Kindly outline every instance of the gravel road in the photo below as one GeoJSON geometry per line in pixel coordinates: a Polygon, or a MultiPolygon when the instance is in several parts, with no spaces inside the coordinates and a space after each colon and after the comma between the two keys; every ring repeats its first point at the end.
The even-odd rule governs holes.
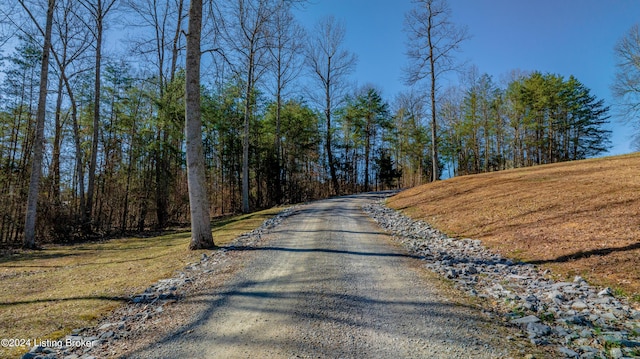
{"type": "Polygon", "coordinates": [[[509,342],[504,337],[505,328],[488,320],[478,309],[454,298],[457,292],[449,289],[424,268],[424,264],[409,255],[386,235],[360,209],[365,202],[381,198],[373,193],[314,202],[297,208],[296,213],[272,230],[271,239],[256,247],[236,248],[246,253],[244,266],[205,296],[197,297],[198,304],[182,327],[150,345],[126,356],[134,358],[376,358],[493,358],[509,356],[509,342]]]}

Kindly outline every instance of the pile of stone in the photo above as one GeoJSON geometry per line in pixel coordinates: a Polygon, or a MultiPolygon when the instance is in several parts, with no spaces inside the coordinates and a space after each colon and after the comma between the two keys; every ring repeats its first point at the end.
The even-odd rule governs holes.
{"type": "Polygon", "coordinates": [[[640,358],[640,311],[634,309],[622,299],[615,298],[609,288],[595,289],[579,276],[571,282],[554,282],[547,271],[539,271],[534,265],[514,262],[486,249],[479,240],[467,239],[452,239],[421,221],[415,221],[379,203],[365,205],[363,209],[383,228],[389,232],[411,252],[424,260],[428,268],[446,277],[470,295],[488,299],[496,303],[505,320],[522,328],[521,335],[526,335],[534,345],[555,345],[560,356],[571,358],[640,358]]]}
{"type": "Polygon", "coordinates": [[[229,246],[213,251],[208,255],[203,253],[199,261],[188,265],[180,271],[174,277],[160,280],[149,287],[143,292],[132,296],[129,302],[93,328],[74,329],[71,334],[62,339],[54,341],[44,341],[39,345],[32,347],[30,351],[22,356],[22,359],[91,359],[100,358],[109,355],[105,351],[108,344],[122,338],[127,338],[135,330],[149,326],[153,318],[163,313],[165,305],[175,302],[184,296],[187,285],[194,282],[201,276],[208,275],[218,269],[227,261],[229,252],[235,248],[241,248],[254,246],[271,230],[294,213],[295,207],[289,207],[262,223],[260,227],[239,236],[229,246]]]}

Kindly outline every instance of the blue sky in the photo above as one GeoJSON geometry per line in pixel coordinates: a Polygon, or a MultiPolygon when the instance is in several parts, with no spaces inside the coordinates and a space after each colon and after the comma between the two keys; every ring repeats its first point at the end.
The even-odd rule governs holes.
{"type": "MultiPolygon", "coordinates": [[[[466,25],[472,38],[463,44],[459,58],[477,66],[480,73],[489,73],[497,83],[502,76],[513,70],[549,72],[567,77],[573,75],[608,105],[612,104],[610,85],[614,77],[615,68],[614,45],[634,23],[640,22],[640,1],[627,0],[449,0],[452,13],[452,21],[459,25],[466,25]]],[[[398,92],[405,88],[402,78],[402,69],[406,64],[406,35],[403,31],[404,13],[413,6],[409,0],[312,0],[304,10],[298,11],[298,19],[309,28],[321,17],[331,14],[345,22],[347,30],[345,47],[358,55],[358,64],[352,79],[358,84],[372,83],[383,89],[383,94],[390,102],[398,92]]],[[[622,123],[612,116],[610,128],[613,132],[611,154],[620,154],[632,152],[630,145],[631,126],[622,123]]]]}

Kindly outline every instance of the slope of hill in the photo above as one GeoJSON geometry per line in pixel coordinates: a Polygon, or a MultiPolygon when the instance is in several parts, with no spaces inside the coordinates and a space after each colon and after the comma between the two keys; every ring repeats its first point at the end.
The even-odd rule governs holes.
{"type": "Polygon", "coordinates": [[[571,162],[469,176],[464,176],[421,186],[404,191],[388,200],[388,205],[414,218],[423,220],[451,236],[480,239],[489,247],[508,257],[547,266],[555,274],[572,279],[574,275],[580,275],[595,285],[612,287],[640,302],[640,153],[627,155],[571,162]]]}

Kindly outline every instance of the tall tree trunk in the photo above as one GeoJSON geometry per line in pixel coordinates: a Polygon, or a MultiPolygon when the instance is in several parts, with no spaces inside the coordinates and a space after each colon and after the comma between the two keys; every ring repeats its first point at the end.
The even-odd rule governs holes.
{"type": "Polygon", "coordinates": [[[55,205],[58,206],[60,202],[60,150],[62,134],[62,102],[64,82],[61,75],[58,82],[58,88],[55,113],[54,134],[51,168],[51,193],[55,205]]]}
{"type": "Polygon", "coordinates": [[[242,144],[243,148],[242,163],[242,213],[249,213],[250,209],[249,200],[249,138],[250,120],[252,105],[252,91],[253,85],[252,81],[253,77],[253,54],[251,54],[249,60],[249,67],[248,71],[245,96],[246,96],[245,102],[244,117],[243,134],[242,138],[243,142],[242,144]]]}
{"type": "Polygon", "coordinates": [[[129,194],[131,185],[131,181],[133,176],[132,174],[135,160],[134,159],[134,149],[137,144],[135,139],[137,130],[136,124],[136,120],[135,120],[138,116],[139,104],[140,102],[138,100],[135,110],[131,127],[130,136],[130,140],[128,154],[129,164],[128,162],[126,173],[126,181],[123,204],[123,211],[121,219],[121,233],[123,233],[128,229],[127,225],[129,213],[129,194]]]}
{"type": "Polygon", "coordinates": [[[429,19],[428,38],[429,46],[430,74],[431,90],[430,94],[431,106],[431,133],[432,141],[431,146],[432,168],[432,176],[431,181],[436,182],[439,178],[438,142],[437,133],[436,89],[435,59],[434,56],[434,46],[432,42],[431,31],[431,24],[432,18],[430,15],[429,19]]]}
{"type": "Polygon", "coordinates": [[[365,177],[364,192],[370,192],[370,177],[369,173],[371,142],[371,119],[367,117],[367,122],[365,132],[365,177]]]}
{"type": "Polygon", "coordinates": [[[327,83],[325,89],[326,91],[325,96],[326,105],[325,109],[326,123],[326,146],[327,156],[333,189],[335,195],[340,195],[341,191],[337,177],[336,166],[332,151],[332,144],[331,121],[331,92],[330,87],[331,83],[329,82],[331,71],[331,59],[329,58],[327,62],[327,73],[329,74],[327,77],[327,83]]]}
{"type": "Polygon", "coordinates": [[[35,238],[35,232],[37,213],[37,204],[39,192],[39,187],[42,170],[42,166],[44,147],[44,130],[46,110],[46,102],[48,82],[48,75],[53,16],[55,5],[55,0],[49,0],[48,5],[41,67],[39,95],[36,123],[36,129],[30,180],[28,193],[27,206],[25,221],[25,235],[23,243],[23,247],[32,249],[36,247],[35,238]]]}
{"type": "MultiPolygon", "coordinates": [[[[277,174],[276,183],[275,204],[283,204],[283,190],[282,186],[283,180],[283,163],[282,154],[281,131],[281,115],[282,105],[281,82],[281,71],[278,69],[278,80],[276,99],[276,116],[275,137],[276,165],[276,170],[277,174]]],[[[277,67],[280,67],[279,63],[277,67]]]]}
{"type": "MultiPolygon", "coordinates": [[[[170,125],[166,123],[163,129],[158,129],[158,141],[160,145],[156,155],[156,209],[157,227],[162,230],[166,227],[170,219],[168,209],[170,188],[172,180],[169,145],[170,141],[170,125]]],[[[168,85],[173,83],[176,75],[179,52],[179,45],[182,27],[184,0],[177,0],[177,22],[172,41],[171,58],[168,83],[164,71],[164,53],[165,35],[164,24],[160,29],[157,27],[156,32],[162,35],[157,35],[158,47],[158,55],[160,86],[160,98],[164,98],[168,85]]],[[[172,121],[177,120],[172,112],[164,111],[164,121],[172,121]]]]}
{"type": "Polygon", "coordinates": [[[172,55],[170,73],[170,83],[173,83],[177,69],[177,63],[180,49],[179,42],[181,35],[182,31],[183,9],[184,4],[184,0],[178,0],[178,12],[176,28],[174,34],[172,45],[172,55]]]}
{"type": "Polygon", "coordinates": [[[187,39],[186,64],[186,103],[185,126],[188,184],[192,234],[189,249],[198,249],[211,248],[215,246],[213,240],[210,224],[209,203],[206,187],[206,177],[203,152],[202,135],[200,80],[200,75],[202,11],[202,0],[191,0],[189,12],[189,21],[187,39]]]}
{"type": "Polygon", "coordinates": [[[64,76],[65,84],[70,99],[71,105],[74,143],[74,147],[76,152],[75,167],[77,182],[79,190],[79,213],[82,218],[84,217],[86,203],[85,202],[84,174],[83,161],[83,154],[81,145],[80,128],[78,121],[77,106],[73,92],[67,76],[64,76]]]}
{"type": "Polygon", "coordinates": [[[99,135],[100,107],[101,77],[101,53],[103,29],[103,21],[101,7],[101,0],[98,0],[97,10],[95,15],[96,19],[96,27],[95,31],[96,35],[95,66],[94,101],[92,141],[92,146],[91,153],[88,176],[88,180],[87,197],[85,211],[83,215],[83,223],[85,232],[92,231],[91,225],[95,186],[95,182],[97,163],[97,158],[99,135]]]}
{"type": "Polygon", "coordinates": [[[438,132],[436,99],[436,79],[442,73],[456,69],[452,52],[457,51],[461,42],[468,37],[466,28],[457,28],[449,21],[450,11],[446,0],[415,0],[416,7],[409,12],[406,17],[406,29],[410,36],[408,54],[413,63],[409,70],[409,84],[411,85],[428,78],[430,87],[431,127],[431,150],[432,170],[431,181],[439,180],[438,132]],[[439,70],[436,75],[436,66],[439,70]]]}
{"type": "Polygon", "coordinates": [[[95,5],[86,0],[80,2],[92,15],[95,21],[96,27],[94,31],[96,43],[95,54],[95,70],[93,122],[92,141],[92,145],[88,176],[88,182],[86,206],[83,215],[83,231],[90,232],[93,230],[91,226],[95,187],[95,181],[97,166],[97,158],[99,135],[100,116],[101,94],[101,56],[104,25],[104,20],[108,13],[117,1],[115,0],[96,0],[95,5]]]}

